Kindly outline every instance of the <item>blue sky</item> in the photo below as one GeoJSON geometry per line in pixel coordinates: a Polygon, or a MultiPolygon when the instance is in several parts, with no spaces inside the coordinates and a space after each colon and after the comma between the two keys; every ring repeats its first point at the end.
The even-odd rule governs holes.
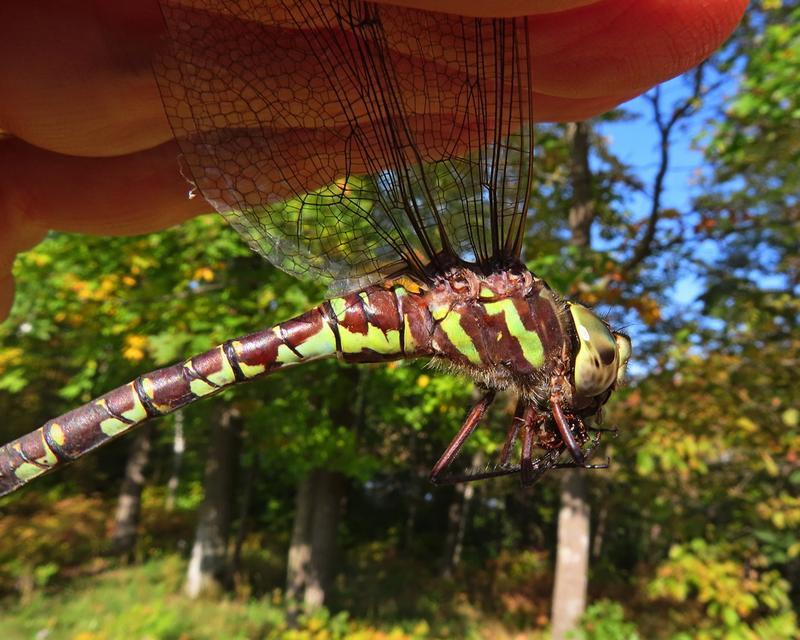
{"type": "MultiPolygon", "coordinates": [[[[696,146],[696,139],[702,133],[701,128],[707,117],[712,115],[721,101],[734,92],[737,83],[732,79],[715,92],[700,113],[683,121],[673,131],[671,139],[670,169],[666,177],[662,201],[663,207],[676,209],[682,212],[692,212],[691,200],[701,191],[697,181],[706,165],[702,152],[696,146]]],[[[626,110],[639,116],[634,120],[615,123],[603,123],[597,128],[609,141],[610,148],[623,162],[631,167],[649,189],[652,185],[659,161],[659,136],[653,121],[652,106],[645,97],[641,96],[623,105],[626,110]]],[[[691,304],[701,292],[701,283],[688,271],[674,286],[669,293],[675,304],[681,306],[691,304]]],[[[689,93],[688,81],[681,76],[661,85],[664,112],[669,115],[672,103],[678,101],[689,93]]],[[[638,216],[645,217],[650,211],[649,193],[632,196],[628,205],[638,216]]],[[[713,257],[714,247],[710,242],[699,245],[699,251],[708,253],[706,257],[713,257]]]]}

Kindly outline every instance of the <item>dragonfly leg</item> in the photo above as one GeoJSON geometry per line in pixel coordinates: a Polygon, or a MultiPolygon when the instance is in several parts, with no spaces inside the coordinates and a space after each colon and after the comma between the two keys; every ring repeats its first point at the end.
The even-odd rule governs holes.
{"type": "Polygon", "coordinates": [[[553,468],[557,468],[561,469],[566,468],[575,468],[592,470],[593,469],[608,469],[610,465],[610,458],[607,458],[605,463],[601,464],[580,464],[573,462],[565,463],[561,463],[553,465],[553,468]]]}
{"type": "MultiPolygon", "coordinates": [[[[533,424],[531,420],[526,420],[523,426],[522,448],[520,468],[521,468],[521,485],[526,486],[532,484],[534,476],[534,467],[532,458],[533,436],[533,424]]],[[[528,416],[526,411],[526,419],[528,416]]]]}
{"type": "Polygon", "coordinates": [[[617,427],[609,428],[588,427],[587,430],[592,432],[601,433],[608,433],[614,438],[618,437],[619,433],[619,429],[617,427]]]}
{"type": "Polygon", "coordinates": [[[551,398],[550,403],[552,414],[560,435],[565,446],[569,451],[573,458],[576,464],[581,465],[585,464],[585,457],[582,450],[575,440],[570,428],[570,425],[559,404],[554,398],[551,398]]]}
{"type": "Polygon", "coordinates": [[[462,426],[445,451],[434,466],[430,474],[429,479],[433,484],[439,484],[442,479],[441,474],[454,461],[463,445],[478,425],[481,420],[494,399],[495,394],[495,390],[489,390],[471,410],[467,416],[462,426]]]}
{"type": "Polygon", "coordinates": [[[517,404],[507,435],[501,454],[500,459],[499,466],[503,467],[508,464],[512,451],[514,443],[515,443],[519,433],[520,425],[524,422],[523,417],[525,409],[522,399],[520,399],[517,404]]]}

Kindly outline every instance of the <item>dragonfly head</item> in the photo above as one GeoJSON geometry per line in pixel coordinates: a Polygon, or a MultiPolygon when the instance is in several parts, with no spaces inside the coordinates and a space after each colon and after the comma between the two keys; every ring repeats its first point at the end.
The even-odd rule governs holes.
{"type": "Polygon", "coordinates": [[[574,374],[575,390],[581,398],[595,398],[611,390],[623,380],[632,349],[631,341],[629,337],[621,333],[611,331],[607,324],[591,311],[582,305],[569,302],[569,308],[578,338],[578,347],[575,357],[574,374]]]}

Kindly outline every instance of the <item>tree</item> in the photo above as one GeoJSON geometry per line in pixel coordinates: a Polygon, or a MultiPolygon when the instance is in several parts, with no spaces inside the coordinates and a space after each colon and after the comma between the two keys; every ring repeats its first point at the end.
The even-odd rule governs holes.
{"type": "MultiPolygon", "coordinates": [[[[554,640],[562,640],[577,624],[585,609],[589,566],[590,512],[586,482],[585,471],[580,469],[569,469],[563,473],[561,481],[561,505],[558,518],[558,537],[552,611],[552,636],[554,640]]],[[[570,170],[574,202],[569,214],[572,245],[583,251],[589,250],[591,239],[591,229],[595,214],[591,169],[589,165],[590,127],[587,123],[571,123],[565,128],[571,156],[570,170]]]]}
{"type": "Polygon", "coordinates": [[[196,531],[186,578],[185,591],[192,599],[202,595],[215,594],[230,587],[232,583],[228,557],[228,539],[233,511],[234,494],[233,490],[238,468],[240,438],[243,420],[235,407],[225,407],[219,410],[219,417],[212,426],[212,433],[205,465],[205,475],[203,485],[204,498],[199,511],[196,531]]]}
{"type": "Polygon", "coordinates": [[[111,538],[111,552],[129,561],[132,559],[135,547],[141,511],[141,495],[146,481],[145,470],[149,460],[154,429],[153,425],[146,425],[135,436],[132,441],[115,514],[113,531],[111,538]]]}

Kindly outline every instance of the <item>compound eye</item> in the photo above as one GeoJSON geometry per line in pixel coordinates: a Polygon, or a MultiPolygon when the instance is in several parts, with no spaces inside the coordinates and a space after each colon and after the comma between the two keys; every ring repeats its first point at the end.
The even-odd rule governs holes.
{"type": "Polygon", "coordinates": [[[631,339],[626,335],[620,333],[614,332],[613,335],[617,346],[619,362],[618,364],[617,379],[616,377],[617,384],[621,384],[625,377],[627,365],[632,353],[632,346],[631,339]]]}
{"type": "MultiPolygon", "coordinates": [[[[617,341],[604,322],[588,309],[578,304],[570,304],[570,310],[580,343],[576,356],[574,375],[577,394],[587,397],[597,396],[608,390],[617,379],[619,372],[620,353],[617,341]]],[[[628,355],[630,355],[630,349],[628,340],[628,355]]]]}

